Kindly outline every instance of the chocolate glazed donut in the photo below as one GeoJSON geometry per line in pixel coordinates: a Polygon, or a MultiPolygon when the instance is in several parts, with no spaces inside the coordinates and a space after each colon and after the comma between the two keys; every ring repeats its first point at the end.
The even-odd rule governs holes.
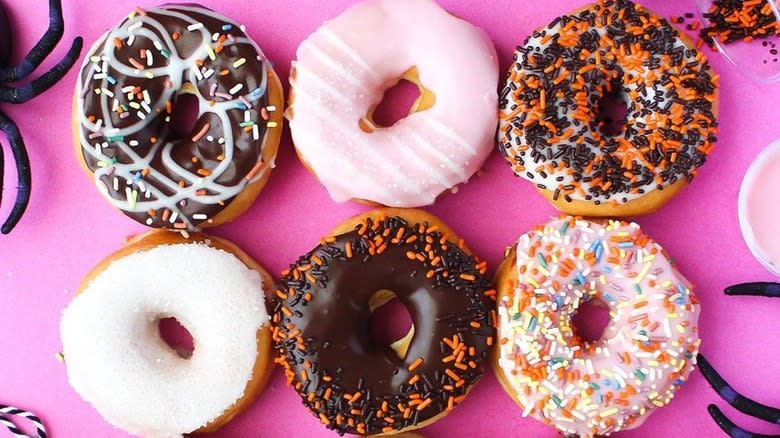
{"type": "Polygon", "coordinates": [[[149,10],[138,9],[94,45],[82,68],[75,99],[75,126],[78,155],[100,189],[113,205],[138,222],[157,228],[194,229],[211,226],[230,220],[248,208],[271,172],[279,141],[283,102],[280,82],[262,51],[237,23],[208,9],[192,5],[167,5],[149,10]],[[186,94],[194,96],[198,102],[198,118],[190,134],[178,139],[170,128],[178,98],[186,94]]]}
{"type": "Polygon", "coordinates": [[[273,318],[275,340],[288,381],[299,392],[305,405],[329,428],[338,432],[368,435],[412,430],[434,421],[458,404],[481,375],[494,337],[495,292],[486,273],[486,264],[470,254],[461,241],[432,215],[416,210],[381,209],[347,221],[313,250],[292,264],[278,284],[273,318]],[[391,290],[412,316],[413,326],[409,334],[390,348],[372,343],[370,333],[371,310],[392,298],[391,290]]]}

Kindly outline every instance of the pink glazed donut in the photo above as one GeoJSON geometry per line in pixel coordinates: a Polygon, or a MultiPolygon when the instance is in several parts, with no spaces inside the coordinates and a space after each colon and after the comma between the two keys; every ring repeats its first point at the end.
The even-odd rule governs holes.
{"type": "Polygon", "coordinates": [[[287,115],[298,156],[326,188],[336,202],[355,200],[395,207],[418,207],[432,204],[440,194],[466,182],[481,166],[493,148],[497,121],[497,55],[489,37],[481,30],[447,12],[431,0],[369,0],[352,7],[336,18],[326,22],[300,45],[291,72],[290,108],[287,115]],[[384,92],[403,78],[419,86],[420,95],[407,117],[389,127],[378,127],[372,120],[373,111],[382,100],[384,92]]]}
{"type": "Polygon", "coordinates": [[[497,330],[499,338],[494,367],[503,387],[523,410],[523,414],[555,427],[564,434],[590,438],[637,427],[656,409],[668,404],[693,371],[699,346],[698,322],[700,307],[691,285],[672,263],[667,253],[634,223],[610,220],[598,222],[566,216],[550,221],[521,236],[515,245],[509,248],[504,262],[499,268],[496,281],[498,300],[497,330]],[[589,301],[609,308],[610,321],[600,339],[591,341],[581,338],[572,319],[582,304],[589,301]]]}

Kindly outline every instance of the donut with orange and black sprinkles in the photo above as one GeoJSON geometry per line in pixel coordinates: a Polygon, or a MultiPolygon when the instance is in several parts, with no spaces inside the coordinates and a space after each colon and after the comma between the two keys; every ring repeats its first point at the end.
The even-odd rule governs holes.
{"type": "Polygon", "coordinates": [[[499,100],[500,109],[499,148],[516,175],[533,183],[560,210],[572,215],[591,216],[633,216],[654,212],[691,181],[716,142],[718,75],[713,72],[704,55],[695,49],[689,40],[665,19],[628,0],[602,0],[553,20],[549,25],[536,31],[517,49],[499,100]],[[610,133],[604,120],[600,120],[601,108],[609,98],[618,98],[626,105],[627,113],[619,130],[610,133]]]}
{"type": "Polygon", "coordinates": [[[338,227],[315,248],[292,264],[278,283],[273,308],[274,341],[289,384],[299,393],[305,406],[328,428],[340,433],[367,435],[407,432],[431,424],[447,414],[464,400],[468,392],[484,373],[491,348],[495,343],[495,291],[485,262],[472,255],[461,239],[436,217],[419,210],[397,209],[378,209],[350,219],[338,227]],[[370,333],[372,311],[388,302],[394,296],[407,308],[413,324],[409,333],[389,347],[372,341],[370,333]]]}

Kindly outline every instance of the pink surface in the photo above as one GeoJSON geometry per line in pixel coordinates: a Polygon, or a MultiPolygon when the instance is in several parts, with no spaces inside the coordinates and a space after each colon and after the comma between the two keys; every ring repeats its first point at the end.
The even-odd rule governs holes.
{"type": "MultiPolygon", "coordinates": [[[[21,107],[1,106],[21,127],[30,150],[34,173],[32,203],[25,218],[11,236],[0,237],[0,401],[35,410],[47,421],[54,437],[126,437],[106,423],[67,384],[64,366],[54,358],[60,347],[58,324],[60,315],[84,275],[99,261],[121,245],[123,239],[144,229],[114,210],[101,197],[76,163],[70,132],[70,106],[75,70],[50,93],[21,107]]],[[[741,237],[737,221],[737,195],[741,178],[754,155],[780,134],[774,105],[780,96],[780,85],[757,86],[747,81],[717,55],[710,56],[721,77],[721,141],[695,183],[659,212],[639,220],[648,233],[668,249],[688,278],[695,283],[702,306],[703,351],[735,387],[766,403],[780,406],[780,381],[777,377],[776,358],[780,357],[778,302],[754,298],[725,298],[722,288],[739,281],[774,279],[750,254],[741,237]]],[[[236,242],[274,273],[315,244],[318,237],[343,219],[366,208],[355,204],[334,204],[294,156],[288,134],[282,146],[277,169],[257,203],[240,220],[212,231],[236,242]]],[[[454,227],[475,251],[496,267],[505,246],[533,225],[555,213],[529,184],[512,176],[497,152],[487,162],[482,176],[429,209],[454,227]]],[[[336,16],[351,0],[321,0],[220,2],[215,0],[203,2],[230,16],[242,19],[285,78],[296,46],[326,18],[336,16]]],[[[461,406],[443,420],[423,431],[429,437],[555,437],[555,431],[525,418],[489,373],[461,406]]],[[[494,0],[490,9],[479,2],[441,0],[450,11],[486,29],[496,44],[503,71],[511,60],[513,49],[532,29],[583,3],[579,1],[540,1],[494,0]]],[[[297,395],[285,385],[278,371],[264,394],[251,409],[215,436],[224,437],[297,437],[332,436],[301,405],[297,395]]],[[[667,437],[716,436],[720,433],[705,411],[709,402],[724,406],[697,371],[670,406],[654,413],[640,429],[615,435],[619,437],[667,437]]],[[[66,41],[80,33],[89,43],[136,6],[138,0],[116,0],[111,7],[65,0],[66,41]]],[[[16,29],[26,32],[15,41],[19,52],[30,47],[44,30],[47,14],[45,0],[7,1],[16,29]]],[[[694,1],[647,0],[643,3],[667,17],[693,10],[694,1]]],[[[727,410],[741,424],[765,433],[778,430],[727,410]]],[[[8,173],[2,218],[12,203],[13,172],[8,173]]],[[[67,45],[63,42],[46,66],[63,55],[67,45]]]]}

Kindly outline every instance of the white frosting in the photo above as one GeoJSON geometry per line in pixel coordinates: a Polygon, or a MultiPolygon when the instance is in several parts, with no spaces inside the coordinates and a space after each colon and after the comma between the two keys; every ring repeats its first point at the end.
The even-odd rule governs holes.
{"type": "Polygon", "coordinates": [[[338,17],[325,23],[298,47],[292,82],[295,98],[290,125],[296,148],[335,200],[363,199],[394,207],[416,207],[430,204],[443,192],[465,182],[482,164],[494,147],[494,136],[497,123],[497,56],[490,40],[481,30],[451,15],[431,0],[370,0],[354,6],[338,17]],[[412,114],[390,127],[377,127],[369,134],[358,127],[372,105],[378,104],[385,90],[391,86],[410,68],[418,68],[420,83],[435,94],[436,101],[432,108],[412,114]]]}
{"type": "Polygon", "coordinates": [[[175,437],[195,430],[217,418],[240,398],[252,376],[257,354],[257,332],[269,319],[265,308],[261,277],[231,254],[202,244],[193,243],[161,246],[116,260],[77,296],[64,312],[61,323],[61,333],[69,380],[74,389],[110,423],[128,432],[147,437],[175,437]],[[161,339],[158,328],[158,320],[174,316],[192,335],[195,347],[190,359],[183,359],[161,339]]]}

